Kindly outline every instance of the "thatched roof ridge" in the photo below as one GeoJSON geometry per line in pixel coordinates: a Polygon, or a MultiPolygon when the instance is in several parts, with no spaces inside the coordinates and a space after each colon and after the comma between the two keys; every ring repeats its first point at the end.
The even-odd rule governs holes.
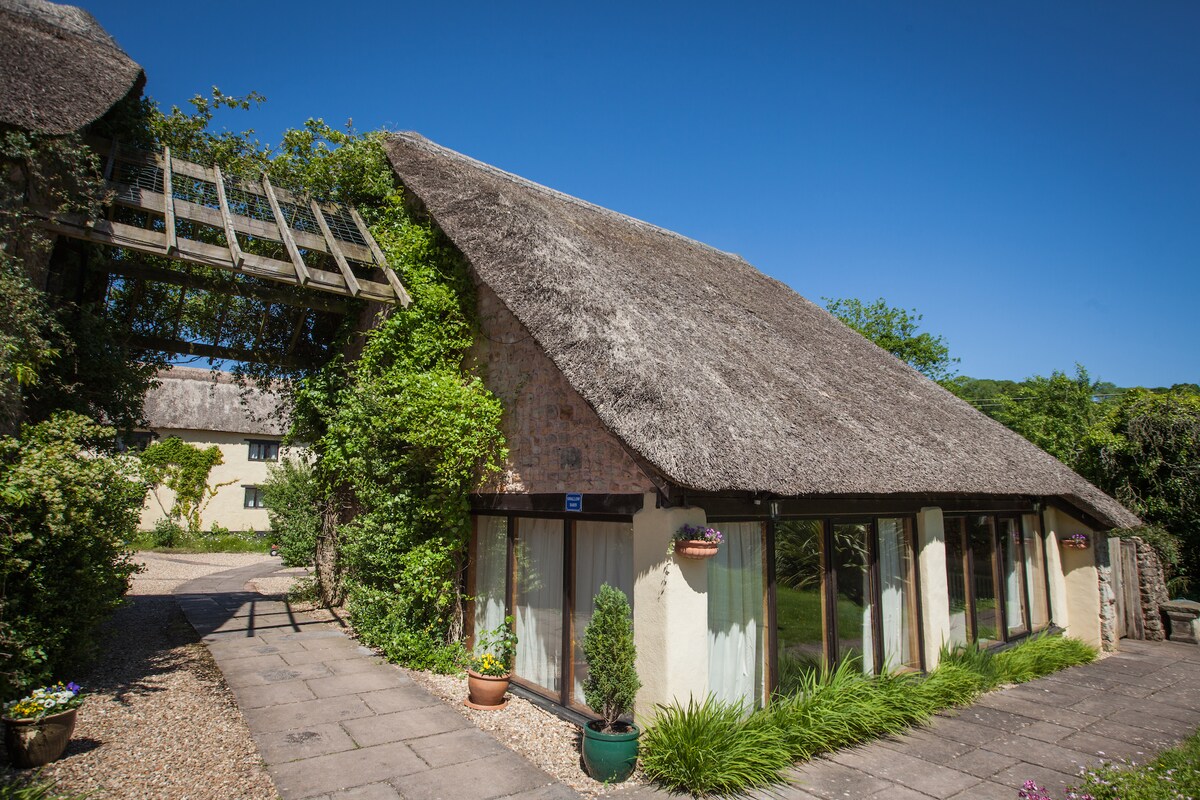
{"type": "Polygon", "coordinates": [[[491,287],[613,433],[668,481],[693,490],[765,492],[785,496],[933,494],[1058,497],[1113,527],[1137,523],[1133,515],[1061,463],[854,332],[785,285],[759,272],[740,258],[484,165],[409,132],[390,137],[387,147],[395,172],[472,264],[480,279],[491,287]]]}
{"type": "Polygon", "coordinates": [[[144,80],[143,72],[89,13],[77,7],[36,0],[0,0],[0,88],[0,123],[32,131],[57,135],[77,131],[104,115],[112,106],[132,90],[139,91],[144,80]]]}
{"type": "Polygon", "coordinates": [[[192,430],[243,433],[251,435],[280,436],[286,431],[286,423],[276,412],[278,401],[274,396],[253,388],[243,389],[229,374],[205,369],[176,366],[159,372],[159,384],[147,393],[144,410],[150,429],[192,430]]]}

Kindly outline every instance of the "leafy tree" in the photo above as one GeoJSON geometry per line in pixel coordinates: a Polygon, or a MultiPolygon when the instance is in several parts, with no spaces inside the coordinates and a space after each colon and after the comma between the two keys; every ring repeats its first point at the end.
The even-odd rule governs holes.
{"type": "Polygon", "coordinates": [[[1135,388],[1107,407],[1083,440],[1082,472],[1148,522],[1165,528],[1183,541],[1181,564],[1184,573],[1194,586],[1200,586],[1200,394],[1188,389],[1161,394],[1135,388]]]}
{"type": "Polygon", "coordinates": [[[636,651],[633,635],[631,606],[622,591],[606,583],[602,585],[594,601],[594,613],[583,634],[583,649],[589,671],[583,683],[586,704],[602,717],[605,732],[613,732],[621,716],[632,710],[640,682],[636,670],[636,651]]]}
{"type": "Polygon", "coordinates": [[[1088,430],[1101,414],[1101,407],[1095,402],[1096,386],[1083,366],[1076,365],[1075,377],[1071,377],[1060,371],[1054,371],[1050,377],[1035,376],[1001,393],[992,415],[998,420],[1033,443],[1073,468],[1077,466],[1088,430]]]}
{"type": "Polygon", "coordinates": [[[890,306],[881,298],[869,304],[854,298],[831,299],[823,298],[830,313],[854,330],[933,380],[950,385],[958,359],[952,358],[944,337],[918,331],[918,323],[924,318],[915,311],[890,306]]]}
{"type": "Polygon", "coordinates": [[[313,563],[317,540],[322,524],[321,509],[318,500],[320,493],[312,467],[306,461],[287,458],[268,469],[268,479],[260,485],[275,539],[280,545],[284,565],[291,567],[309,566],[313,563]]]}

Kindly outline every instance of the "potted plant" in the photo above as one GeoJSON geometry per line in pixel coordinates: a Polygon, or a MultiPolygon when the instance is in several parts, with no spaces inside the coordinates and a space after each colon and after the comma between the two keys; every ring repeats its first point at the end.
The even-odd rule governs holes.
{"type": "Polygon", "coordinates": [[[28,768],[42,766],[55,760],[63,754],[73,732],[78,708],[83,702],[81,687],[74,683],[60,683],[37,689],[25,697],[5,704],[2,717],[5,727],[5,742],[11,764],[20,768],[28,768]]]}
{"type": "Polygon", "coordinates": [[[509,686],[518,637],[512,632],[513,618],[507,615],[503,623],[495,629],[485,632],[478,643],[475,654],[468,658],[468,698],[464,703],[469,707],[481,710],[493,710],[503,708],[507,703],[505,696],[509,686]]]}
{"type": "Polygon", "coordinates": [[[591,777],[602,782],[620,782],[629,777],[637,763],[639,729],[632,722],[621,719],[632,710],[636,694],[641,685],[636,672],[636,650],[633,637],[631,609],[624,592],[604,583],[595,598],[593,616],[584,633],[583,649],[589,672],[583,684],[585,702],[601,719],[590,722],[583,728],[582,752],[585,768],[591,777]]]}
{"type": "Polygon", "coordinates": [[[674,550],[677,555],[688,558],[699,559],[709,558],[716,555],[719,545],[723,540],[723,535],[720,531],[713,528],[698,525],[684,524],[674,535],[674,550]]]}
{"type": "Polygon", "coordinates": [[[1070,549],[1087,549],[1089,545],[1089,538],[1087,534],[1081,533],[1076,533],[1059,541],[1061,546],[1070,549]]]}

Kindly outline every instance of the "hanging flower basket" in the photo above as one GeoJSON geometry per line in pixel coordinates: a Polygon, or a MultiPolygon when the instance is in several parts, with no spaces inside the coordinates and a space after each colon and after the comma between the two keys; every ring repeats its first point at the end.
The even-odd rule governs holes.
{"type": "Polygon", "coordinates": [[[674,537],[673,545],[675,554],[682,557],[694,559],[703,559],[715,556],[724,537],[722,533],[715,529],[697,525],[686,524],[681,527],[674,537]]]}
{"type": "Polygon", "coordinates": [[[1087,534],[1077,533],[1069,537],[1060,540],[1060,545],[1066,549],[1074,549],[1083,550],[1088,548],[1090,544],[1089,538],[1087,534]]]}

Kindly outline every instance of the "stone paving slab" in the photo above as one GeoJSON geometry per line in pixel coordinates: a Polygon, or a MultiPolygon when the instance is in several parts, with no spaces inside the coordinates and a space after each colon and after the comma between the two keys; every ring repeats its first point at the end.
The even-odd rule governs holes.
{"type": "MultiPolygon", "coordinates": [[[[277,570],[277,561],[211,575],[185,585],[177,595],[180,607],[205,641],[237,697],[258,748],[284,800],[576,800],[580,795],[521,758],[388,664],[338,631],[291,613],[286,603],[244,590],[247,582],[277,570]]],[[[1200,726],[1200,646],[1122,641],[1122,651],[1098,662],[987,695],[970,707],[938,715],[928,726],[802,764],[792,770],[790,783],[750,794],[758,800],[844,800],[849,797],[888,800],[1011,800],[1028,779],[1057,792],[1079,782],[1079,769],[1119,757],[1142,759],[1183,739],[1200,726]]],[[[625,786],[608,791],[626,800],[663,800],[677,796],[645,786],[625,786]]]]}

